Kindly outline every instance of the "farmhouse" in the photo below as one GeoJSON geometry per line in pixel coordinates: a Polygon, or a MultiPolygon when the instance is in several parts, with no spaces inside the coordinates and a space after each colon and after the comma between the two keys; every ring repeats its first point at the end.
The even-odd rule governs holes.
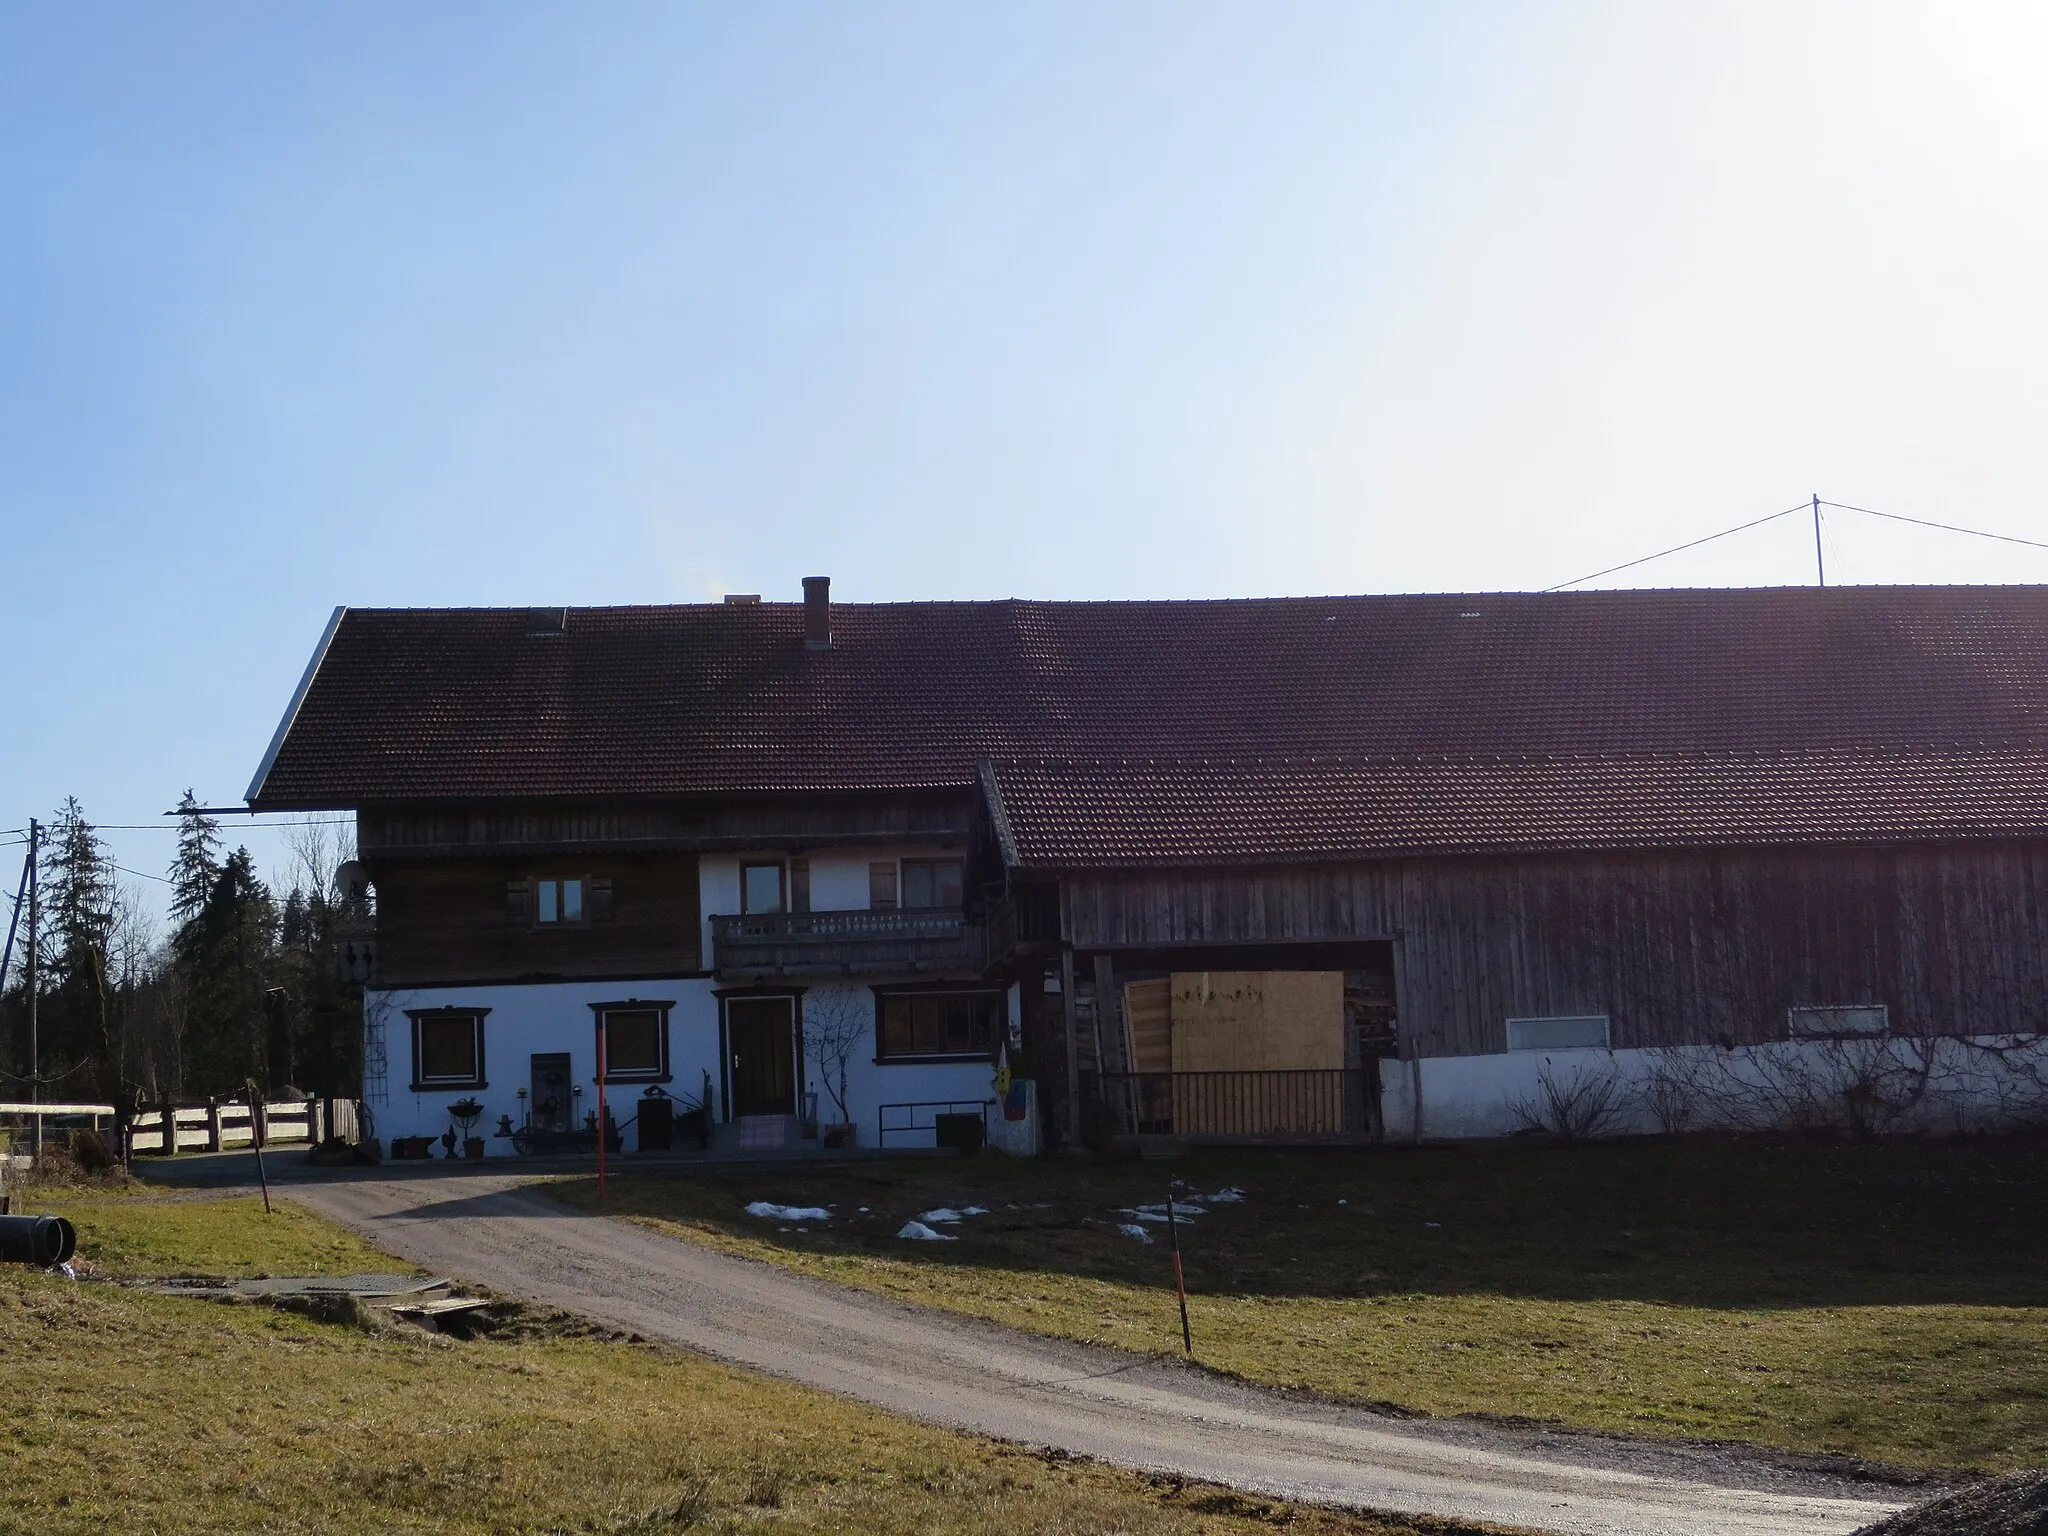
{"type": "Polygon", "coordinates": [[[376,911],[364,943],[366,1098],[385,1136],[440,1134],[452,1100],[475,1098],[488,1128],[568,1134],[593,1122],[600,1061],[616,1119],[648,1099],[703,1109],[720,1136],[777,1146],[821,1133],[870,1145],[929,1145],[944,1115],[1003,1117],[990,1082],[999,1054],[1036,1088],[1025,1126],[1052,1139],[1130,1134],[1325,1140],[1502,1134],[1535,1084],[1595,1069],[1640,1075],[1673,1053],[1796,1050],[1838,1039],[2031,1038],[2048,1030],[2048,589],[2021,587],[1644,591],[1169,602],[834,604],[825,578],[808,578],[803,601],[544,610],[337,610],[247,794],[255,810],[351,809],[376,911]]]}

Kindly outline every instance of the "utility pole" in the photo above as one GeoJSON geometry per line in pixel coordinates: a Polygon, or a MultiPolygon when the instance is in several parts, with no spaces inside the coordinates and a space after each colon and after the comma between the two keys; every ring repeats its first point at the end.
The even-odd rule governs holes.
{"type": "MultiPolygon", "coordinates": [[[[39,823],[32,817],[29,822],[28,863],[28,922],[26,966],[29,1037],[30,1100],[33,1105],[40,1102],[39,1029],[38,1013],[39,900],[39,823]]],[[[43,1150],[43,1117],[39,1112],[32,1115],[32,1156],[39,1161],[43,1150]]]]}
{"type": "Polygon", "coordinates": [[[1822,589],[1826,586],[1824,563],[1821,538],[1821,510],[1819,497],[1815,492],[1812,498],[1812,512],[1818,584],[1822,589]]]}

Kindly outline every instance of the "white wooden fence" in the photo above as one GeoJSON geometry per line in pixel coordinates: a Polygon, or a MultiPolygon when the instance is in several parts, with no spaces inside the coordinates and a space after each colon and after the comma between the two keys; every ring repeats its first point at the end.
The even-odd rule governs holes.
{"type": "Polygon", "coordinates": [[[253,1145],[267,1146],[284,1143],[315,1144],[335,1136],[354,1141],[358,1134],[357,1104],[353,1099],[313,1099],[261,1103],[253,1108],[246,1102],[230,1101],[146,1109],[132,1117],[127,1127],[129,1153],[139,1155],[160,1155],[180,1151],[218,1151],[253,1145]],[[172,1145],[166,1146],[166,1115],[172,1121],[172,1145]]]}

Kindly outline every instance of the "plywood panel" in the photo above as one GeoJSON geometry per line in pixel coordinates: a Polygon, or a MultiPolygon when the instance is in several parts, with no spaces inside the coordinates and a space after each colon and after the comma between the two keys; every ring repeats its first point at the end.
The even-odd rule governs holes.
{"type": "Polygon", "coordinates": [[[1173,1070],[1181,1072],[1322,1069],[1343,1067],[1343,972],[1177,972],[1171,979],[1171,1053],[1173,1070]]]}
{"type": "Polygon", "coordinates": [[[1125,1007],[1132,1047],[1132,1070],[1139,1072],[1167,1072],[1173,1069],[1171,1014],[1171,982],[1168,977],[1126,983],[1124,989],[1125,1007]]]}

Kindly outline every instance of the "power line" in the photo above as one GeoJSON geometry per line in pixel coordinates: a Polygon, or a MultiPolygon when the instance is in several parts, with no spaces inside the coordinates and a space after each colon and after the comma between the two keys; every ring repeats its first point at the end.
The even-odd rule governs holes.
{"type": "MultiPolygon", "coordinates": [[[[344,826],[349,824],[349,817],[338,817],[329,819],[307,819],[269,822],[236,822],[234,830],[245,828],[265,829],[294,828],[309,826],[344,826]]],[[[175,832],[181,830],[179,823],[166,821],[161,823],[139,824],[122,824],[92,823],[96,830],[119,831],[145,830],[175,832]]]]}
{"type": "Polygon", "coordinates": [[[1543,592],[1554,592],[1646,563],[1769,523],[1790,515],[1810,510],[1812,502],[1804,501],[1797,506],[1647,555],[1542,589],[1543,592]]]}
{"type": "Polygon", "coordinates": [[[1989,532],[1983,530],[1879,511],[1862,507],[1822,500],[1820,505],[1859,513],[1883,519],[2035,548],[2048,549],[2048,542],[1989,532]]]}

